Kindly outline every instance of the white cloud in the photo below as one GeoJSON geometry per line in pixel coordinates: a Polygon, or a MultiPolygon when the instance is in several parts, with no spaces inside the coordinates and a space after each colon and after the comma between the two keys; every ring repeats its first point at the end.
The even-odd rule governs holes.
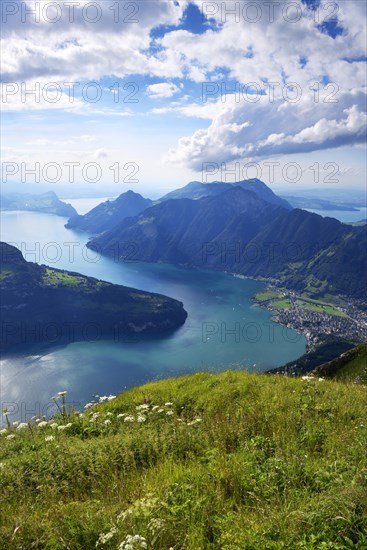
{"type": "Polygon", "coordinates": [[[146,90],[152,99],[156,99],[169,98],[178,93],[180,90],[175,84],[166,82],[154,84],[148,86],[146,90]]]}

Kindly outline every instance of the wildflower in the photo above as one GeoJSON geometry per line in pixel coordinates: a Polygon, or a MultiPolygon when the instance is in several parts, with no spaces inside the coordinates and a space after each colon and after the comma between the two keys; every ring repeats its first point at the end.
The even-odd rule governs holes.
{"type": "Polygon", "coordinates": [[[303,380],[310,381],[308,380],[313,380],[315,379],[311,376],[307,375],[303,376],[300,378],[303,380]]]}
{"type": "Polygon", "coordinates": [[[152,533],[154,535],[163,529],[164,525],[164,521],[162,519],[158,518],[152,518],[149,523],[148,526],[148,528],[152,533]]]}
{"type": "Polygon", "coordinates": [[[174,404],[171,402],[167,402],[166,401],[165,406],[169,407],[167,406],[171,406],[174,404]]]}
{"type": "Polygon", "coordinates": [[[11,434],[7,436],[6,437],[7,440],[11,440],[15,438],[15,434],[11,434]]]}
{"type": "Polygon", "coordinates": [[[105,414],[108,416],[113,416],[113,413],[109,411],[105,414]]]}
{"type": "Polygon", "coordinates": [[[90,408],[94,406],[94,403],[92,402],[87,403],[84,407],[84,409],[86,409],[90,408]]]}
{"type": "Polygon", "coordinates": [[[105,426],[106,425],[110,425],[111,424],[111,420],[107,419],[104,421],[105,426]]]}
{"type": "Polygon", "coordinates": [[[117,530],[115,527],[112,527],[110,531],[104,534],[100,534],[99,538],[96,544],[96,548],[97,547],[101,544],[103,545],[107,543],[110,539],[112,539],[115,534],[116,534],[117,530]]]}
{"type": "Polygon", "coordinates": [[[47,427],[48,426],[48,422],[46,421],[42,421],[38,423],[38,427],[41,428],[47,427]]]}
{"type": "Polygon", "coordinates": [[[170,410],[166,412],[166,415],[170,416],[174,414],[174,412],[170,410]]]}
{"type": "Polygon", "coordinates": [[[158,405],[154,405],[152,408],[152,411],[156,411],[159,407],[158,405]]]}
{"type": "Polygon", "coordinates": [[[21,423],[19,421],[15,421],[11,424],[15,427],[16,427],[21,423]]]}
{"type": "Polygon", "coordinates": [[[48,442],[53,441],[55,438],[56,437],[51,435],[46,437],[45,436],[45,441],[48,442]]]}
{"type": "Polygon", "coordinates": [[[4,468],[5,466],[5,464],[4,463],[0,463],[0,470],[4,468]]]}
{"type": "Polygon", "coordinates": [[[60,393],[59,391],[57,395],[60,397],[63,397],[67,395],[67,391],[61,391],[60,393]]]}
{"type": "Polygon", "coordinates": [[[124,419],[124,422],[134,422],[134,416],[128,415],[130,416],[126,416],[124,419]]]}
{"type": "Polygon", "coordinates": [[[326,378],[319,377],[318,379],[319,383],[320,381],[324,381],[325,379],[326,378]]]}
{"type": "Polygon", "coordinates": [[[19,430],[20,430],[24,429],[28,427],[28,424],[26,423],[19,423],[19,424],[16,429],[19,430]]]}
{"type": "Polygon", "coordinates": [[[61,425],[56,428],[60,431],[62,431],[72,426],[72,423],[69,423],[65,425],[61,425]]]}
{"type": "Polygon", "coordinates": [[[128,415],[125,413],[121,413],[117,415],[117,418],[122,418],[128,415]]]}
{"type": "Polygon", "coordinates": [[[140,423],[142,423],[146,421],[146,417],[143,415],[138,415],[137,420],[140,423]]]}
{"type": "Polygon", "coordinates": [[[3,434],[7,433],[7,429],[6,428],[2,428],[1,430],[0,428],[0,434],[3,435],[3,434]]]}
{"type": "Polygon", "coordinates": [[[106,401],[108,401],[108,396],[102,396],[100,397],[99,398],[99,402],[102,403],[106,401]]]}
{"type": "Polygon", "coordinates": [[[114,395],[109,395],[108,397],[108,401],[111,401],[117,397],[114,395]]]}
{"type": "Polygon", "coordinates": [[[55,422],[54,422],[50,424],[50,426],[53,430],[54,429],[58,427],[58,424],[55,422]]]}
{"type": "Polygon", "coordinates": [[[165,411],[163,410],[165,409],[161,408],[156,412],[161,413],[165,411]]]}
{"type": "Polygon", "coordinates": [[[124,540],[119,546],[119,550],[143,550],[147,549],[147,543],[145,538],[139,535],[127,535],[124,540]]]}
{"type": "Polygon", "coordinates": [[[149,404],[145,404],[146,403],[136,406],[136,410],[140,411],[141,410],[145,410],[149,409],[149,404]]]}

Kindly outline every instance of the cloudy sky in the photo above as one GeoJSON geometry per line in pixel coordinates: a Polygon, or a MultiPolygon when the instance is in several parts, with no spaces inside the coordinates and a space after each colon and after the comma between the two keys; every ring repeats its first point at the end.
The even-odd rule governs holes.
{"type": "Polygon", "coordinates": [[[122,192],[129,188],[156,196],[191,181],[228,180],[258,177],[275,188],[328,187],[362,187],[365,181],[366,85],[366,2],[362,0],[258,0],[224,1],[179,0],[17,1],[2,0],[2,138],[3,182],[24,182],[31,187],[37,177],[55,189],[64,184],[101,190],[101,197],[113,186],[122,192]]]}

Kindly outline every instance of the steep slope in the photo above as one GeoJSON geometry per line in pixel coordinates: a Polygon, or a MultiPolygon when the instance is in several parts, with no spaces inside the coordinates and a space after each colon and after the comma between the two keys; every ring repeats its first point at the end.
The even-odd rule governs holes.
{"type": "Polygon", "coordinates": [[[158,261],[227,270],[249,276],[275,278],[291,288],[318,296],[326,292],[363,298],[366,292],[366,228],[348,226],[332,218],[326,218],[299,209],[287,210],[258,198],[254,193],[237,186],[217,195],[196,200],[186,199],[167,200],[146,210],[137,217],[123,221],[120,225],[92,240],[88,245],[103,254],[124,257],[124,246],[133,244],[135,260],[158,261]]]}
{"type": "MultiPolygon", "coordinates": [[[[103,405],[89,404],[82,415],[72,410],[49,420],[5,428],[0,436],[1,502],[0,530],[3,550],[68,548],[78,550],[106,549],[195,550],[365,550],[367,541],[366,421],[367,393],[363,387],[326,381],[304,380],[280,376],[259,375],[236,371],[218,374],[200,373],[175,379],[162,380],[129,390],[116,397],[102,397],[103,405]]],[[[63,394],[57,402],[68,411],[70,398],[63,394]]]]}
{"type": "Polygon", "coordinates": [[[184,323],[187,315],[183,308],[182,303],[167,297],[109,283],[75,273],[49,268],[25,261],[17,248],[0,242],[1,267],[0,276],[1,350],[9,351],[20,345],[68,343],[80,340],[99,339],[103,337],[118,340],[126,335],[134,333],[162,333],[177,328],[184,323]]]}
{"type": "MultiPolygon", "coordinates": [[[[220,195],[197,200],[183,199],[167,200],[146,210],[136,218],[125,220],[120,225],[92,240],[88,246],[94,248],[107,255],[115,255],[119,246],[122,251],[125,243],[135,243],[135,259],[150,261],[159,261],[201,266],[208,267],[208,255],[207,250],[215,240],[228,227],[229,234],[233,235],[232,227],[233,223],[240,215],[241,236],[243,240],[247,234],[249,240],[264,222],[264,218],[274,219],[283,209],[258,199],[255,194],[239,187],[228,190],[220,195]]],[[[222,252],[218,249],[215,259],[215,267],[220,266],[222,252]]]]}
{"type": "Polygon", "coordinates": [[[274,193],[265,183],[260,180],[255,178],[255,179],[244,180],[233,183],[230,183],[217,181],[209,183],[204,183],[196,181],[191,182],[182,188],[171,192],[161,198],[159,202],[167,200],[183,198],[198,199],[205,197],[218,195],[232,188],[240,187],[247,191],[251,191],[259,198],[271,204],[284,207],[282,208],[291,209],[292,207],[286,200],[281,198],[274,193]]]}
{"type": "Polygon", "coordinates": [[[313,375],[324,377],[344,382],[367,384],[367,344],[365,343],[345,352],[341,355],[330,362],[322,364],[313,371],[313,375]]]}
{"type": "Polygon", "coordinates": [[[132,191],[127,191],[119,196],[116,200],[103,202],[84,215],[78,215],[71,218],[65,226],[67,229],[75,229],[87,232],[91,234],[98,234],[111,228],[121,222],[124,218],[135,216],[147,208],[152,205],[152,201],[143,197],[139,194],[132,191]]]}
{"type": "Polygon", "coordinates": [[[77,212],[71,205],[61,201],[53,191],[49,191],[49,192],[37,195],[16,193],[2,194],[0,200],[0,210],[12,210],[35,211],[37,212],[57,215],[67,217],[76,216],[77,212]]]}

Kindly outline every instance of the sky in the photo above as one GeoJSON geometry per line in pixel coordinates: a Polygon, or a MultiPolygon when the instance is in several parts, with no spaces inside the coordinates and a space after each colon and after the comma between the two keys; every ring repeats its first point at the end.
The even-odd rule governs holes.
{"type": "Polygon", "coordinates": [[[85,190],[105,196],[131,189],[154,198],[191,181],[233,181],[257,177],[274,189],[363,188],[366,180],[366,2],[362,0],[243,0],[239,1],[165,0],[74,0],[68,1],[2,0],[2,71],[1,94],[2,124],[2,188],[9,190],[21,181],[31,193],[40,182],[57,191],[62,189],[85,190]]]}

